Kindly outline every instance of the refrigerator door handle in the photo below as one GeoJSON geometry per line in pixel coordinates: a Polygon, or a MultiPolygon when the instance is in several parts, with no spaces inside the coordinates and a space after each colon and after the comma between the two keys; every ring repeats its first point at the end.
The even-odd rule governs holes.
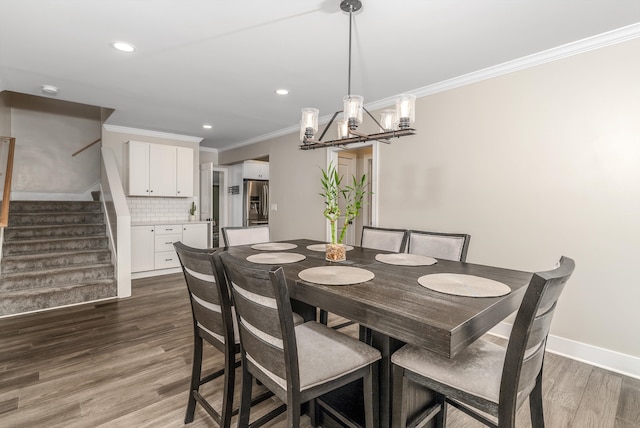
{"type": "Polygon", "coordinates": [[[265,184],[263,187],[263,202],[264,200],[263,206],[262,213],[265,218],[268,214],[268,208],[269,210],[268,203],[269,203],[268,198],[268,185],[265,184]]]}

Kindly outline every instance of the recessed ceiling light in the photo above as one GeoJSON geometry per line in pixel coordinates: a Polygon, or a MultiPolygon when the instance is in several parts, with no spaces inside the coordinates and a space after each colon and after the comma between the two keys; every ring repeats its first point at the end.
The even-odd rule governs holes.
{"type": "Polygon", "coordinates": [[[212,129],[213,126],[208,124],[204,124],[201,126],[205,129],[212,129]]]}
{"type": "Polygon", "coordinates": [[[135,47],[131,44],[127,42],[117,41],[112,43],[112,46],[116,49],[123,52],[131,52],[135,51],[135,47]]]}
{"type": "Polygon", "coordinates": [[[57,94],[59,90],[58,88],[52,85],[42,85],[41,88],[43,93],[50,95],[57,95],[57,94]]]}
{"type": "Polygon", "coordinates": [[[285,95],[289,94],[289,91],[286,89],[277,89],[275,92],[276,94],[281,95],[285,95]]]}

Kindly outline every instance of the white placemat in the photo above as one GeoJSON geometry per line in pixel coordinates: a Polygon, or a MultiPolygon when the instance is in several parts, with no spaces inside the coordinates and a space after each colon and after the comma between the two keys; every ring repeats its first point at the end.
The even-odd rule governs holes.
{"type": "Polygon", "coordinates": [[[252,245],[251,248],[257,250],[277,251],[281,251],[293,249],[298,245],[291,243],[267,242],[269,243],[261,243],[252,245]]]}
{"type": "Polygon", "coordinates": [[[447,294],[470,297],[495,297],[508,294],[511,290],[509,286],[500,282],[485,278],[471,275],[444,273],[425,275],[418,279],[419,284],[429,289],[447,294]]]}
{"type": "Polygon", "coordinates": [[[437,260],[433,258],[419,255],[404,253],[396,253],[384,254],[380,253],[375,256],[376,260],[387,264],[409,266],[422,266],[437,264],[437,260]]]}
{"type": "Polygon", "coordinates": [[[366,282],[371,280],[376,276],[371,272],[361,268],[341,266],[321,266],[303,270],[299,273],[299,277],[303,280],[314,283],[325,285],[348,285],[366,282]]]}
{"type": "Polygon", "coordinates": [[[302,254],[296,253],[259,253],[247,257],[246,260],[253,263],[262,264],[282,264],[293,263],[301,261],[307,257],[302,254]]]}
{"type": "MultiPolygon", "coordinates": [[[[306,247],[308,250],[322,252],[326,251],[326,244],[314,244],[306,247]]],[[[351,251],[355,247],[348,245],[346,245],[346,251],[351,251]]]]}

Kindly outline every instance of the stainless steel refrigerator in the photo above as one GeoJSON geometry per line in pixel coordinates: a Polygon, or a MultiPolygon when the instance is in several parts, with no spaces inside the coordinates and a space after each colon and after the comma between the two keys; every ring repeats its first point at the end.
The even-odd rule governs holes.
{"type": "Polygon", "coordinates": [[[243,226],[249,226],[264,225],[268,224],[269,204],[269,192],[268,181],[262,180],[250,180],[244,179],[243,208],[243,226]]]}

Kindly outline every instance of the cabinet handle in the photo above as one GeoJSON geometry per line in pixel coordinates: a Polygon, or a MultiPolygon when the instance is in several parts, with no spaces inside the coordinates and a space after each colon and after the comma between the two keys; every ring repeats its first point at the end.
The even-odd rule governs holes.
{"type": "Polygon", "coordinates": [[[170,258],[169,259],[165,259],[165,261],[171,261],[174,259],[170,258]]]}
{"type": "Polygon", "coordinates": [[[165,244],[172,244],[172,243],[170,240],[169,242],[165,242],[165,244]]]}
{"type": "Polygon", "coordinates": [[[180,193],[179,189],[177,192],[178,193],[180,193]]]}

